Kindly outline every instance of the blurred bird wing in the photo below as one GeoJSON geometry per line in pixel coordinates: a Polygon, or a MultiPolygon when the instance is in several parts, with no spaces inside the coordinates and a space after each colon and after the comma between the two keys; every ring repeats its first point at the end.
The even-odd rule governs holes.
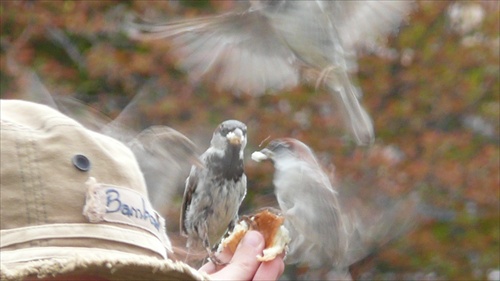
{"type": "Polygon", "coordinates": [[[198,177],[199,179],[198,170],[199,168],[193,166],[190,173],[188,178],[186,180],[186,184],[182,204],[180,218],[180,227],[181,227],[180,231],[182,235],[187,236],[188,234],[187,229],[185,223],[187,212],[190,205],[191,205],[192,197],[198,185],[198,177]]]}
{"type": "Polygon", "coordinates": [[[383,0],[362,0],[358,1],[329,1],[333,22],[340,34],[341,39],[346,50],[354,49],[358,46],[368,44],[380,37],[384,36],[391,32],[396,30],[401,21],[409,14],[414,7],[415,3],[411,0],[405,1],[383,0]]]}
{"type": "Polygon", "coordinates": [[[187,137],[174,129],[167,126],[155,125],[157,126],[151,126],[139,133],[129,144],[129,146],[136,145],[140,145],[143,149],[151,154],[163,157],[174,157],[179,159],[188,160],[192,162],[200,163],[196,151],[196,145],[187,137]]]}
{"type": "Polygon", "coordinates": [[[275,33],[267,18],[257,10],[240,13],[229,13],[218,16],[194,19],[163,24],[128,23],[127,29],[128,33],[132,38],[146,40],[166,38],[171,39],[173,54],[179,58],[179,63],[192,79],[197,80],[205,75],[213,75],[215,84],[220,88],[258,95],[263,93],[268,89],[276,90],[293,87],[298,84],[299,76],[298,71],[294,68],[295,56],[275,33]]]}
{"type": "Polygon", "coordinates": [[[315,0],[317,1],[287,1],[285,5],[282,5],[269,16],[270,22],[281,38],[295,54],[300,61],[304,66],[313,68],[317,70],[321,70],[333,64],[337,66],[346,64],[344,61],[344,53],[340,45],[338,32],[332,23],[328,11],[328,2],[315,0]]]}
{"type": "Polygon", "coordinates": [[[58,110],[63,113],[78,121],[87,128],[96,131],[100,131],[113,120],[98,110],[88,105],[77,99],[72,97],[62,96],[53,95],[54,100],[57,105],[58,110]]]}
{"type": "MultiPolygon", "coordinates": [[[[331,266],[334,258],[340,258],[336,254],[346,249],[347,235],[342,219],[339,205],[336,194],[328,180],[325,181],[326,175],[314,169],[304,166],[300,173],[298,173],[300,179],[295,186],[301,189],[294,192],[301,195],[299,199],[295,196],[294,202],[291,208],[285,212],[285,222],[291,229],[291,235],[298,235],[300,238],[294,242],[294,237],[292,236],[292,241],[290,245],[290,257],[289,262],[307,263],[315,260],[323,254],[327,252],[328,258],[332,260],[331,266]]],[[[320,258],[317,263],[329,262],[320,258]]]]}
{"type": "Polygon", "coordinates": [[[349,222],[348,228],[351,233],[349,241],[349,251],[345,258],[345,264],[349,265],[364,259],[371,255],[375,254],[388,244],[402,237],[413,229],[417,223],[417,213],[420,207],[420,197],[417,192],[413,192],[405,196],[384,202],[384,206],[380,207],[368,206],[373,204],[373,202],[361,202],[361,206],[368,209],[368,213],[362,216],[359,209],[352,210],[345,212],[349,222]]]}
{"type": "Polygon", "coordinates": [[[140,166],[146,180],[150,197],[154,207],[161,210],[168,208],[170,200],[183,185],[188,174],[190,165],[201,166],[194,143],[188,138],[179,132],[169,127],[156,125],[149,127],[138,134],[130,141],[126,143],[134,153],[140,166]]]}
{"type": "MultiPolygon", "coordinates": [[[[61,96],[53,94],[49,91],[36,73],[32,71],[21,71],[20,78],[26,90],[21,93],[21,97],[26,100],[47,105],[76,120],[88,129],[100,132],[104,130],[113,120],[98,110],[73,97],[67,96],[61,96]]],[[[133,135],[127,130],[123,129],[120,135],[133,135]]],[[[109,132],[103,132],[103,133],[118,139],[118,135],[106,134],[109,132]]]]}

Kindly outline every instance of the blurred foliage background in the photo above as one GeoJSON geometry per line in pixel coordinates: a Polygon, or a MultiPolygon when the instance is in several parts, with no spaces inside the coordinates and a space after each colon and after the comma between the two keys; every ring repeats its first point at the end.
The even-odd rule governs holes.
{"type": "MultiPolygon", "coordinates": [[[[499,159],[499,1],[419,1],[415,10],[397,33],[378,49],[359,54],[358,82],[364,93],[363,103],[374,120],[377,140],[372,147],[358,147],[345,135],[338,116],[331,113],[332,103],[329,95],[306,85],[287,91],[254,97],[218,91],[209,82],[191,83],[183,73],[177,69],[175,58],[168,55],[169,45],[167,41],[137,42],[128,39],[120,30],[120,19],[131,10],[152,20],[165,21],[227,11],[237,4],[232,1],[2,1],[0,6],[1,18],[0,86],[2,98],[19,98],[31,90],[22,73],[26,70],[35,71],[51,93],[78,98],[114,118],[136,94],[147,87],[147,94],[141,101],[141,111],[133,118],[137,130],[153,124],[168,125],[182,132],[199,144],[200,152],[206,150],[213,128],[224,119],[239,119],[249,126],[248,156],[268,137],[296,137],[311,146],[328,171],[332,173],[336,187],[346,193],[354,193],[365,202],[375,201],[381,196],[397,199],[415,191],[419,192],[422,202],[414,230],[377,252],[358,272],[356,279],[433,280],[484,280],[498,278],[500,268],[499,159]]],[[[249,190],[242,212],[274,204],[272,192],[272,165],[258,165],[247,159],[246,166],[249,190]]],[[[169,228],[174,233],[178,228],[178,212],[167,213],[169,228]]],[[[178,210],[183,190],[181,186],[171,204],[178,210]]]]}

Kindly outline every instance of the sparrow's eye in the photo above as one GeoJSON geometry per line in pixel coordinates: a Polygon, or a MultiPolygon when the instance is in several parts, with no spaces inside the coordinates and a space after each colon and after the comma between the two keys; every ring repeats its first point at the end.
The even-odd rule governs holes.
{"type": "Polygon", "coordinates": [[[272,141],[268,146],[269,149],[273,151],[277,151],[283,149],[288,149],[290,147],[289,143],[281,141],[272,141]]]}
{"type": "Polygon", "coordinates": [[[220,128],[220,132],[222,136],[226,136],[229,132],[229,129],[227,127],[221,126],[220,128]]]}

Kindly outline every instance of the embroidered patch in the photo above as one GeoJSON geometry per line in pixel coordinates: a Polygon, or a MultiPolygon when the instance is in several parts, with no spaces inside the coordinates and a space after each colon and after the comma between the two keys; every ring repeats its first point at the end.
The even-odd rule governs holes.
{"type": "Polygon", "coordinates": [[[97,183],[96,179],[91,177],[87,182],[88,187],[86,197],[86,203],[83,210],[83,214],[91,223],[104,222],[102,221],[123,224],[140,228],[149,232],[156,236],[163,243],[167,249],[171,251],[171,244],[166,234],[165,221],[153,208],[148,200],[143,197],[143,195],[129,188],[97,183]]]}

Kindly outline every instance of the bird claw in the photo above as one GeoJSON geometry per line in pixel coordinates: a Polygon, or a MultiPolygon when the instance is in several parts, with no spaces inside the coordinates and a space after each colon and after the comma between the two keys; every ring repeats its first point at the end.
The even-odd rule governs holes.
{"type": "Polygon", "coordinates": [[[248,216],[242,216],[241,219],[241,221],[244,221],[249,227],[251,229],[255,228],[256,225],[254,221],[248,216]]]}
{"type": "Polygon", "coordinates": [[[227,262],[224,262],[219,259],[219,258],[215,256],[215,253],[211,252],[209,255],[208,260],[215,264],[217,266],[224,266],[230,263],[227,262]]]}
{"type": "Polygon", "coordinates": [[[322,83],[327,80],[329,76],[332,71],[335,71],[340,68],[335,66],[331,65],[333,66],[329,66],[321,70],[320,75],[319,73],[319,78],[317,78],[315,86],[315,89],[318,89],[322,83]]]}

